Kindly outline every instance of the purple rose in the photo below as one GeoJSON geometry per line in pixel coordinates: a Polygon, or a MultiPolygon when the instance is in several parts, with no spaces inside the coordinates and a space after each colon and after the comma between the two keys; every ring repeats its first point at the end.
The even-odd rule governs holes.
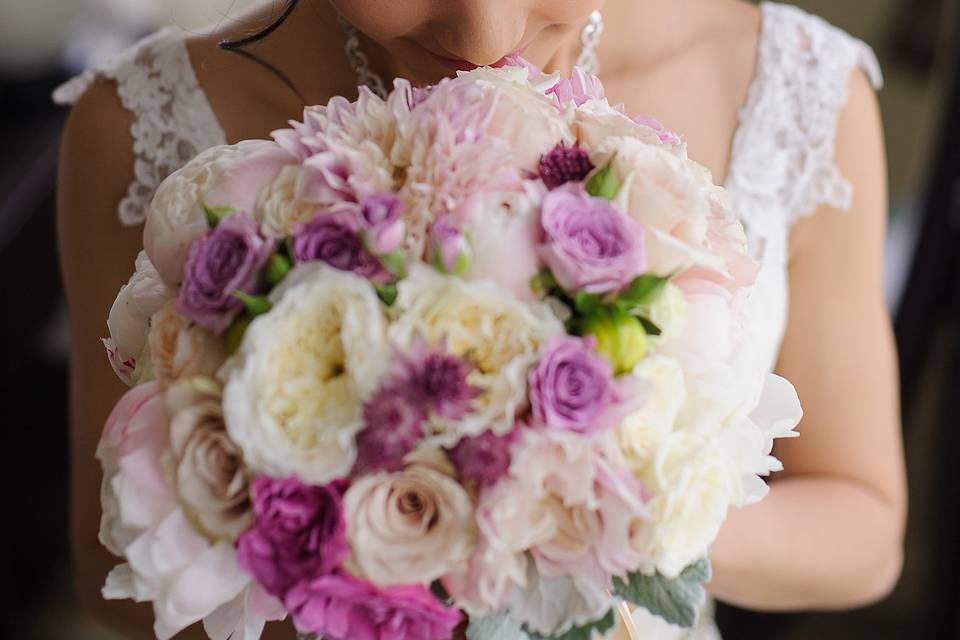
{"type": "Polygon", "coordinates": [[[402,201],[396,194],[389,192],[383,192],[372,195],[363,201],[361,212],[361,222],[367,244],[375,253],[382,254],[390,253],[398,249],[403,240],[405,229],[403,218],[404,207],[402,201]]]}
{"type": "Polygon", "coordinates": [[[300,583],[287,594],[284,603],[293,618],[297,630],[302,633],[314,633],[330,640],[449,640],[463,615],[457,610],[443,606],[427,588],[419,585],[403,585],[380,587],[345,573],[341,572],[300,583]]]}
{"type": "Polygon", "coordinates": [[[528,378],[530,402],[534,419],[538,422],[552,428],[587,434],[610,427],[610,409],[620,400],[613,378],[612,368],[608,361],[593,350],[594,338],[582,339],[570,336],[558,336],[548,344],[538,364],[531,371],[528,378]]]}
{"type": "Polygon", "coordinates": [[[471,481],[482,487],[488,487],[493,485],[508,472],[511,460],[510,447],[515,438],[516,431],[504,436],[498,436],[489,430],[477,436],[463,438],[449,452],[449,457],[464,481],[471,481]]]}
{"type": "Polygon", "coordinates": [[[591,293],[604,293],[621,289],[646,270],[643,226],[605,199],[590,196],[579,184],[569,183],[545,194],[542,205],[541,223],[546,235],[540,249],[541,257],[550,269],[560,285],[569,292],[584,291],[591,293]]]}
{"type": "Polygon", "coordinates": [[[278,480],[262,476],[255,480],[252,487],[255,524],[237,540],[238,562],[272,595],[281,598],[298,582],[327,574],[338,568],[349,554],[342,501],[347,483],[339,481],[321,487],[305,485],[295,478],[278,480]]]}
{"type": "Polygon", "coordinates": [[[260,236],[256,219],[245,213],[236,213],[224,219],[213,229],[192,243],[184,268],[184,276],[177,303],[177,310],[203,327],[219,335],[226,330],[243,307],[243,302],[234,294],[238,292],[255,293],[259,282],[259,272],[274,253],[275,241],[260,236]]]}
{"type": "Polygon", "coordinates": [[[364,406],[364,428],[357,436],[356,440],[358,455],[353,472],[359,474],[379,471],[397,471],[403,468],[403,458],[413,450],[424,434],[423,425],[427,416],[422,406],[404,385],[395,384],[380,388],[364,406]]]}
{"type": "Polygon", "coordinates": [[[338,269],[354,273],[362,277],[378,282],[388,281],[392,275],[383,266],[377,258],[364,247],[359,231],[358,212],[351,209],[319,213],[310,221],[298,225],[293,240],[293,249],[296,260],[301,262],[321,260],[338,269]]]}

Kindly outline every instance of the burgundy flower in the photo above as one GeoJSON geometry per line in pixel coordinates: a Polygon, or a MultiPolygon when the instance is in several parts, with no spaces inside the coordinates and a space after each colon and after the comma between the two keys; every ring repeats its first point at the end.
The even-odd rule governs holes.
{"type": "Polygon", "coordinates": [[[450,459],[458,470],[462,480],[475,482],[482,487],[492,486],[508,472],[511,460],[510,447],[514,439],[515,431],[503,436],[498,436],[489,430],[477,436],[464,437],[448,453],[450,459]]]}
{"type": "Polygon", "coordinates": [[[539,174],[544,183],[550,190],[569,182],[578,182],[583,180],[594,168],[586,151],[578,145],[570,147],[560,144],[543,156],[539,165],[539,174]]]}
{"type": "Polygon", "coordinates": [[[413,450],[423,435],[423,424],[427,416],[417,397],[404,385],[395,384],[380,388],[364,406],[364,417],[365,427],[357,436],[358,457],[354,467],[354,473],[360,474],[378,471],[397,471],[403,468],[403,458],[413,450]]]}

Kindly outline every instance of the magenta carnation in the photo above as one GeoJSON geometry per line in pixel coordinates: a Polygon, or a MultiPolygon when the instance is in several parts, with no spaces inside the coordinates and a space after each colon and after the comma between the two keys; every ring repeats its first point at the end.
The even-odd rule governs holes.
{"type": "Polygon", "coordinates": [[[609,410],[619,399],[613,379],[613,371],[608,361],[593,350],[593,338],[583,339],[570,336],[558,336],[549,343],[536,367],[531,370],[528,381],[530,401],[534,419],[539,423],[552,428],[588,434],[610,427],[609,410]]]}
{"type": "Polygon", "coordinates": [[[275,242],[260,235],[257,220],[245,213],[236,213],[225,218],[213,229],[192,243],[184,268],[184,276],[177,302],[177,310],[201,326],[219,335],[226,330],[243,307],[243,302],[236,296],[236,292],[254,293],[258,287],[260,271],[273,254],[275,242]]]}
{"type": "Polygon", "coordinates": [[[240,566],[247,570],[268,593],[281,598],[298,582],[327,574],[339,567],[349,554],[342,501],[347,483],[340,481],[321,487],[305,485],[295,478],[279,480],[263,476],[254,481],[252,489],[255,518],[254,525],[237,540],[237,556],[240,566]]]}
{"type": "Polygon", "coordinates": [[[585,291],[591,293],[604,293],[621,289],[646,270],[643,226],[605,199],[590,196],[580,184],[569,183],[547,193],[542,203],[541,223],[546,236],[539,252],[559,284],[568,292],[585,291]]]}
{"type": "Polygon", "coordinates": [[[566,183],[582,181],[594,168],[587,152],[578,145],[570,146],[559,144],[542,157],[539,166],[539,174],[545,185],[550,189],[554,189],[566,183]]]}
{"type": "Polygon", "coordinates": [[[365,427],[356,437],[358,456],[353,472],[359,474],[380,471],[397,471],[403,468],[403,458],[412,451],[423,436],[423,425],[427,416],[421,404],[405,385],[393,384],[377,391],[364,407],[364,417],[365,427]]]}
{"type": "Polygon", "coordinates": [[[463,615],[457,610],[443,606],[427,588],[419,585],[405,585],[378,587],[346,573],[340,572],[300,583],[284,599],[298,632],[317,634],[328,640],[449,640],[463,615]]]}
{"type": "Polygon", "coordinates": [[[378,282],[388,281],[391,277],[390,272],[384,268],[380,261],[365,248],[360,236],[359,215],[354,209],[329,212],[321,212],[310,221],[300,224],[295,231],[293,242],[294,257],[301,262],[320,260],[339,270],[351,272],[368,279],[378,282]]]}

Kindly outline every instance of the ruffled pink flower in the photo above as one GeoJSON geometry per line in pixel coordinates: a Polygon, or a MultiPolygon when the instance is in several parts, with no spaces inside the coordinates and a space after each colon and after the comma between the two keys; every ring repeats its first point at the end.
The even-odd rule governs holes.
{"type": "Polygon", "coordinates": [[[248,575],[239,568],[233,546],[224,542],[211,542],[193,527],[182,509],[166,469],[165,460],[170,456],[168,424],[160,383],[152,382],[133,389],[122,398],[107,421],[97,454],[104,468],[102,540],[113,553],[124,556],[128,562],[116,566],[109,574],[102,594],[109,599],[133,599],[139,602],[152,602],[155,616],[154,633],[162,640],[166,640],[195,622],[203,620],[218,628],[262,629],[267,614],[272,620],[283,616],[276,607],[243,605],[256,589],[248,575]]]}
{"type": "Polygon", "coordinates": [[[341,572],[300,583],[286,597],[285,604],[292,615],[297,629],[303,633],[314,633],[331,640],[448,640],[463,616],[458,610],[443,606],[427,588],[419,585],[404,585],[380,587],[345,573],[341,572]]]}
{"type": "Polygon", "coordinates": [[[552,95],[557,101],[559,109],[563,107],[566,103],[571,102],[577,107],[591,99],[606,100],[603,86],[598,77],[587,73],[579,67],[575,67],[571,78],[561,77],[553,87],[547,91],[547,95],[552,95]]]}

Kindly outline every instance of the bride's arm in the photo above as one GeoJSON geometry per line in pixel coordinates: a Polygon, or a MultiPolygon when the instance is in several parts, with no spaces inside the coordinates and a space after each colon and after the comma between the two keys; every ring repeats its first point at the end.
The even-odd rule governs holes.
{"type": "Polygon", "coordinates": [[[718,598],[748,608],[770,610],[853,607],[876,601],[890,592],[900,575],[906,506],[906,494],[895,348],[883,291],[883,253],[886,218],[886,167],[880,120],[874,95],[864,75],[856,72],[851,80],[849,101],[840,117],[836,158],[838,169],[855,187],[853,210],[844,213],[826,208],[796,222],[791,235],[789,323],[777,370],[796,385],[805,413],[799,429],[802,437],[780,443],[776,451],[787,469],[773,481],[769,496],[756,506],[732,511],[713,550],[715,576],[709,590],[718,598]]]}

